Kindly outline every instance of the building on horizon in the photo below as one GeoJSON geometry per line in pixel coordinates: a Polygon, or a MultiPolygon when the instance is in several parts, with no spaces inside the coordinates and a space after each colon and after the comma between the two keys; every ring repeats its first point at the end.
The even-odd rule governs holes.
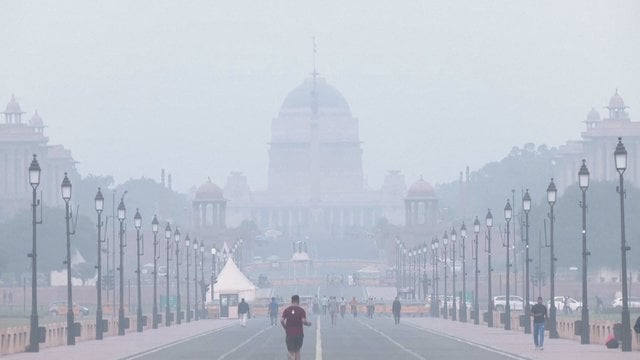
{"type": "Polygon", "coordinates": [[[49,145],[49,139],[44,133],[45,125],[37,110],[34,113],[28,121],[23,118],[24,112],[13,94],[4,111],[4,122],[0,124],[0,214],[10,216],[29,208],[32,201],[32,190],[28,176],[28,169],[35,153],[41,168],[41,183],[37,189],[38,195],[42,194],[42,202],[44,206],[51,206],[58,207],[64,204],[60,192],[60,187],[66,171],[72,181],[79,178],[76,168],[76,162],[73,158],[70,151],[61,145],[49,145]]]}

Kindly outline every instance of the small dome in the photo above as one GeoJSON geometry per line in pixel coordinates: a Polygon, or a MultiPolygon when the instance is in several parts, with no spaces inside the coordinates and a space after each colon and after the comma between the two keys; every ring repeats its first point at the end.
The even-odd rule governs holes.
{"type": "Polygon", "coordinates": [[[19,104],[16,100],[14,95],[12,94],[11,100],[9,102],[6,107],[5,113],[22,113],[21,108],[19,104]]]}
{"type": "Polygon", "coordinates": [[[212,179],[208,179],[205,183],[200,186],[196,192],[195,198],[200,200],[209,199],[214,199],[223,200],[223,193],[220,187],[219,187],[210,180],[212,179]]]}
{"type": "Polygon", "coordinates": [[[587,117],[587,121],[591,122],[596,121],[600,121],[600,115],[598,111],[594,108],[592,108],[588,114],[587,117]]]}
{"type": "Polygon", "coordinates": [[[429,183],[424,180],[421,175],[421,178],[410,187],[408,193],[408,197],[416,198],[437,197],[434,188],[429,183]]]}
{"type": "MultiPolygon", "coordinates": [[[[335,88],[327,83],[324,78],[317,78],[315,82],[315,93],[318,109],[328,108],[333,109],[342,110],[350,114],[350,108],[344,96],[335,88]]],[[[303,83],[291,91],[285,99],[281,107],[281,111],[293,109],[306,108],[311,108],[312,104],[312,93],[314,90],[314,83],[313,79],[306,79],[303,83]]]]}
{"type": "Polygon", "coordinates": [[[624,101],[616,89],[616,90],[615,94],[611,97],[608,108],[613,109],[617,108],[622,109],[626,108],[624,102],[624,101]]]}
{"type": "Polygon", "coordinates": [[[44,127],[44,124],[42,118],[41,118],[36,110],[34,114],[29,121],[31,127],[44,127]]]}

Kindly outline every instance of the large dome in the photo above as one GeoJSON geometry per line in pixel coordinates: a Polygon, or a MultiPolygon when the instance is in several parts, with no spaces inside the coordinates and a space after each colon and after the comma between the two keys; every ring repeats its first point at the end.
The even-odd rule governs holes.
{"type": "MultiPolygon", "coordinates": [[[[344,96],[335,88],[327,83],[324,78],[317,78],[315,82],[315,91],[318,109],[337,110],[345,111],[350,114],[350,108],[344,96]]],[[[313,79],[306,79],[303,83],[290,92],[285,99],[281,107],[281,111],[301,109],[310,109],[312,106],[312,93],[314,89],[314,83],[313,79]]]]}
{"type": "Polygon", "coordinates": [[[417,181],[409,188],[408,193],[408,197],[413,198],[436,198],[436,193],[432,185],[425,181],[421,175],[421,178],[417,181]]]}
{"type": "Polygon", "coordinates": [[[198,200],[223,200],[223,193],[221,189],[209,179],[205,183],[200,186],[196,192],[195,197],[198,200]]]}
{"type": "Polygon", "coordinates": [[[11,100],[9,102],[6,107],[5,113],[17,113],[21,114],[22,112],[21,108],[14,95],[12,94],[11,100]]]}
{"type": "Polygon", "coordinates": [[[620,95],[619,94],[617,88],[615,93],[611,98],[609,104],[609,108],[612,109],[622,109],[626,108],[624,101],[620,95]]]}

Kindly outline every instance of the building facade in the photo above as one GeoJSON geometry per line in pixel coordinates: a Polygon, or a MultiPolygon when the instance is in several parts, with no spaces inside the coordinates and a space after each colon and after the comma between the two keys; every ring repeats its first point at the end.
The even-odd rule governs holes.
{"type": "Polygon", "coordinates": [[[29,183],[28,174],[28,168],[35,154],[41,167],[41,183],[37,189],[42,195],[41,201],[46,206],[62,206],[63,202],[60,192],[60,185],[67,171],[71,180],[79,178],[75,167],[76,163],[72,157],[70,151],[59,145],[48,145],[49,138],[44,135],[45,124],[36,110],[27,122],[21,107],[13,94],[3,113],[5,122],[0,123],[0,213],[9,216],[23,210],[28,209],[31,203],[32,189],[29,183]]]}
{"type": "Polygon", "coordinates": [[[613,181],[618,179],[618,173],[616,172],[613,154],[620,136],[628,152],[628,167],[625,173],[625,180],[636,186],[640,186],[640,122],[632,121],[623,99],[616,89],[606,108],[606,117],[602,119],[597,109],[592,109],[588,114],[585,121],[586,129],[581,134],[581,140],[570,141],[559,147],[559,153],[556,163],[556,184],[560,192],[578,181],[578,171],[581,165],[582,159],[585,159],[590,172],[590,178],[594,181],[613,181]]]}

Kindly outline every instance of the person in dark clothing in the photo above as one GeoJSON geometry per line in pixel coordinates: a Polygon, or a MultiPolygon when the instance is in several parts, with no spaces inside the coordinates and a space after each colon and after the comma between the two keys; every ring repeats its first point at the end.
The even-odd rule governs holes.
{"type": "Polygon", "coordinates": [[[242,298],[240,303],[238,305],[238,314],[240,315],[242,322],[242,326],[245,327],[246,325],[247,319],[249,315],[249,307],[244,298],[242,298]]]}
{"type": "Polygon", "coordinates": [[[400,322],[401,304],[398,297],[396,297],[392,305],[392,312],[394,317],[395,325],[398,325],[400,322]]]}
{"type": "Polygon", "coordinates": [[[536,350],[543,350],[544,336],[545,326],[545,322],[548,316],[547,313],[547,309],[545,305],[543,305],[543,301],[542,297],[537,297],[537,303],[531,309],[531,314],[534,319],[534,330],[533,334],[534,338],[534,342],[536,350]]]}
{"type": "Polygon", "coordinates": [[[299,295],[293,295],[291,299],[292,304],[284,310],[281,319],[281,324],[285,330],[286,336],[285,342],[287,347],[289,360],[300,360],[300,352],[303,342],[304,335],[303,330],[303,326],[311,326],[311,322],[307,321],[305,310],[299,306],[299,295]]]}
{"type": "Polygon", "coordinates": [[[271,302],[269,305],[269,313],[271,322],[271,326],[273,326],[277,325],[278,309],[278,304],[276,301],[275,297],[272,297],[271,302]]]}

